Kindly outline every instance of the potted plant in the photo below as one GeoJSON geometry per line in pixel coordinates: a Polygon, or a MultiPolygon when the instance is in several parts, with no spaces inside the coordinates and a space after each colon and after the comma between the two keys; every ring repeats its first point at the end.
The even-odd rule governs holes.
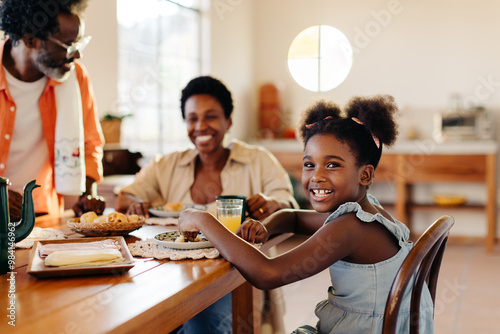
{"type": "Polygon", "coordinates": [[[124,118],[132,116],[132,114],[120,115],[115,115],[107,113],[100,121],[106,144],[115,143],[120,143],[121,129],[121,123],[124,118]]]}

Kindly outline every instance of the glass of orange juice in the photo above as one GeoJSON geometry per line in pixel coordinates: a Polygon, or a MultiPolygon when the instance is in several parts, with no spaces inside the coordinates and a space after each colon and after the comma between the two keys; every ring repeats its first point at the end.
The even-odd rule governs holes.
{"type": "Polygon", "coordinates": [[[241,224],[242,220],[243,204],[243,199],[233,199],[226,198],[222,199],[216,199],[217,213],[217,217],[220,222],[226,227],[234,233],[235,233],[238,228],[241,224]]]}

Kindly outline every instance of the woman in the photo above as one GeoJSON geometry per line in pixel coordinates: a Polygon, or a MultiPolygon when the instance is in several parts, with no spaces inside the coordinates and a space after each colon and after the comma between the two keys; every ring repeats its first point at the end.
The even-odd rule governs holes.
{"type": "MultiPolygon", "coordinates": [[[[298,208],[287,173],[272,154],[263,148],[246,144],[235,140],[227,147],[223,147],[223,138],[232,125],[231,113],[234,109],[231,94],[222,82],[210,76],[202,76],[191,80],[181,93],[181,113],[186,122],[188,135],[195,148],[180,152],[175,152],[153,160],[138,173],[133,184],[122,189],[118,196],[116,211],[149,216],[148,209],[152,206],[175,202],[204,204],[208,206],[208,211],[215,212],[215,198],[220,195],[237,195],[246,196],[247,211],[250,217],[261,220],[278,210],[284,208],[298,208]]],[[[199,330],[205,333],[218,333],[231,332],[231,295],[227,295],[183,326],[186,332],[195,332],[199,330]],[[189,327],[196,322],[202,327],[189,327]]]]}

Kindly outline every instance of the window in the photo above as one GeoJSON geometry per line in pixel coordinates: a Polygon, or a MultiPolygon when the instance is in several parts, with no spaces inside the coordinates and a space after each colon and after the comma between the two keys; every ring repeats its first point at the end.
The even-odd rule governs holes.
{"type": "Polygon", "coordinates": [[[122,144],[132,151],[140,151],[145,157],[150,157],[158,153],[163,154],[178,148],[188,147],[189,143],[180,111],[180,94],[182,89],[190,79],[199,75],[201,70],[201,13],[198,3],[194,1],[144,0],[117,0],[118,30],[118,113],[123,116],[129,114],[133,116],[124,118],[122,126],[122,144]]]}
{"type": "Polygon", "coordinates": [[[292,42],[288,54],[288,65],[290,73],[296,82],[302,87],[311,91],[320,92],[324,92],[333,89],[342,83],[346,78],[352,66],[352,48],[346,36],[339,30],[333,27],[325,25],[316,25],[308,28],[299,33],[292,42]]]}

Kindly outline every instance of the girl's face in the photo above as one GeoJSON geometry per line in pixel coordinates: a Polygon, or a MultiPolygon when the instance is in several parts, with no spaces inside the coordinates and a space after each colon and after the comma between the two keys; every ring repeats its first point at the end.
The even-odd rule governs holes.
{"type": "Polygon", "coordinates": [[[226,119],[223,108],[217,99],[210,95],[203,94],[195,95],[188,98],[185,104],[185,118],[187,126],[188,135],[191,141],[196,147],[200,153],[210,153],[222,147],[222,142],[225,134],[232,124],[231,118],[226,119]]]}
{"type": "Polygon", "coordinates": [[[365,166],[357,166],[355,157],[351,152],[348,145],[340,142],[333,135],[315,135],[309,139],[304,151],[302,178],[302,184],[306,194],[314,210],[321,212],[333,212],[342,204],[346,202],[354,202],[360,200],[364,195],[366,190],[361,180],[366,178],[365,166]]]}

